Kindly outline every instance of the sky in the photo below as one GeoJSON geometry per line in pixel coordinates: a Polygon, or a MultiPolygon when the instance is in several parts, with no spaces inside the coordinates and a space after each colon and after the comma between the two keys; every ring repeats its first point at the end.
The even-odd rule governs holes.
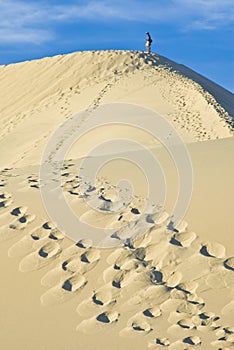
{"type": "Polygon", "coordinates": [[[189,67],[234,93],[234,0],[94,0],[62,0],[0,0],[0,65],[34,59],[77,51],[118,49],[123,50],[145,50],[146,31],[150,32],[153,39],[152,51],[189,67]]]}

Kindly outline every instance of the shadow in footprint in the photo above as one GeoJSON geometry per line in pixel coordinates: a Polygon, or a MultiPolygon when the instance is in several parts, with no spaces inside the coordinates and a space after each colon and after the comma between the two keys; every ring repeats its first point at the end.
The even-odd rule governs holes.
{"type": "Polygon", "coordinates": [[[203,313],[199,314],[200,319],[205,320],[209,318],[209,316],[208,316],[203,313]]]}
{"type": "Polygon", "coordinates": [[[152,224],[154,224],[155,223],[150,214],[148,214],[145,219],[147,223],[152,224]]]}
{"type": "Polygon", "coordinates": [[[26,223],[27,220],[26,217],[25,218],[24,216],[20,218],[19,221],[21,223],[26,223]]]}
{"type": "Polygon", "coordinates": [[[38,240],[41,238],[39,236],[35,234],[31,234],[32,239],[34,240],[38,240]]]}
{"type": "Polygon", "coordinates": [[[190,336],[188,337],[187,337],[183,339],[183,343],[188,344],[194,346],[194,345],[196,346],[201,345],[201,339],[197,336],[190,336]]]}
{"type": "MultiPolygon", "coordinates": [[[[232,264],[230,260],[232,259],[226,259],[228,260],[225,260],[223,264],[225,268],[231,271],[234,271],[234,268],[233,263],[234,261],[232,261],[232,264]]],[[[233,257],[232,260],[234,260],[233,257]]]]}
{"type": "Polygon", "coordinates": [[[20,209],[18,208],[16,208],[11,211],[11,215],[18,216],[20,215],[20,209]]]}
{"type": "Polygon", "coordinates": [[[68,261],[64,261],[62,264],[62,268],[64,271],[68,271],[67,270],[68,261]]]}
{"type": "Polygon", "coordinates": [[[110,323],[110,321],[106,314],[105,313],[101,313],[103,314],[98,315],[96,319],[100,322],[105,323],[110,323]]]}
{"type": "Polygon", "coordinates": [[[156,342],[156,344],[163,346],[168,346],[169,344],[168,345],[166,341],[162,341],[161,339],[157,338],[155,342],[156,342]]]}
{"type": "Polygon", "coordinates": [[[34,188],[39,189],[39,186],[35,184],[34,185],[30,185],[31,188],[34,188]]]}
{"type": "Polygon", "coordinates": [[[212,257],[208,252],[206,246],[202,246],[201,250],[200,248],[200,253],[205,256],[208,257],[212,257]]]}
{"type": "Polygon", "coordinates": [[[132,208],[131,211],[133,214],[138,215],[140,214],[139,210],[136,208],[132,208]]]}
{"type": "Polygon", "coordinates": [[[86,263],[90,263],[90,262],[87,257],[85,253],[83,254],[82,254],[80,259],[81,259],[82,262],[86,263]]]}
{"type": "Polygon", "coordinates": [[[47,237],[53,240],[58,240],[58,236],[57,238],[53,233],[49,233],[51,234],[47,237]]]}
{"type": "Polygon", "coordinates": [[[52,228],[48,222],[47,222],[43,224],[42,227],[47,230],[53,229],[52,228]]]}
{"type": "Polygon", "coordinates": [[[132,328],[137,331],[145,331],[143,328],[138,325],[132,325],[132,328]]]}
{"type": "Polygon", "coordinates": [[[96,295],[94,294],[92,297],[93,302],[97,305],[101,305],[102,307],[103,303],[102,301],[97,299],[96,295]]]}
{"type": "Polygon", "coordinates": [[[190,345],[194,345],[193,341],[188,337],[184,339],[183,338],[183,342],[190,345]]]}
{"type": "Polygon", "coordinates": [[[75,244],[75,245],[80,248],[84,249],[85,247],[82,242],[81,243],[80,241],[75,244]]]}
{"type": "Polygon", "coordinates": [[[171,220],[167,226],[167,229],[174,232],[178,233],[179,232],[174,226],[174,222],[172,221],[171,220]]]}
{"type": "Polygon", "coordinates": [[[72,290],[72,283],[68,280],[67,280],[63,283],[62,288],[65,290],[71,292],[72,290]]]}
{"type": "Polygon", "coordinates": [[[116,264],[114,264],[113,268],[116,270],[120,270],[120,266],[119,266],[116,264]]]}
{"type": "Polygon", "coordinates": [[[182,247],[182,244],[177,240],[173,237],[172,237],[170,241],[171,244],[182,247]]]}
{"type": "Polygon", "coordinates": [[[154,283],[160,284],[164,283],[163,280],[163,275],[160,271],[154,270],[152,270],[151,273],[151,281],[154,283]]]}
{"type": "Polygon", "coordinates": [[[119,281],[112,281],[112,286],[117,288],[120,289],[121,287],[121,285],[119,281]]]}
{"type": "Polygon", "coordinates": [[[38,253],[39,255],[40,256],[44,258],[47,258],[48,257],[48,253],[43,250],[43,248],[41,248],[38,253]]]}
{"type": "Polygon", "coordinates": [[[147,317],[153,318],[154,316],[149,309],[147,309],[143,311],[143,314],[147,317]]]}

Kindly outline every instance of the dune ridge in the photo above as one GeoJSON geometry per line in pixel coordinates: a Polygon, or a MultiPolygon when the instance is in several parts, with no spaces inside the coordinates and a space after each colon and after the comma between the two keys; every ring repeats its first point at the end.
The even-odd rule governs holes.
{"type": "MultiPolygon", "coordinates": [[[[1,160],[1,166],[10,165],[9,160],[10,158],[16,166],[39,163],[44,144],[55,127],[74,114],[84,109],[95,108],[101,103],[121,102],[132,103],[137,103],[155,110],[165,116],[180,132],[185,141],[194,141],[229,137],[233,135],[233,119],[211,94],[203,89],[198,83],[192,80],[195,76],[192,72],[189,78],[187,72],[183,76],[183,71],[178,70],[177,64],[155,54],[148,55],[142,52],[116,51],[88,51],[63,55],[10,65],[0,67],[1,90],[0,94],[1,110],[1,138],[0,145],[6,151],[1,160]],[[13,146],[9,150],[7,147],[8,142],[13,146]],[[22,144],[20,135],[25,138],[22,144]]],[[[233,95],[226,93],[220,87],[216,90],[222,101],[223,94],[227,96],[229,106],[233,109],[233,95]]],[[[206,80],[207,85],[214,87],[213,83],[206,80]]]]}

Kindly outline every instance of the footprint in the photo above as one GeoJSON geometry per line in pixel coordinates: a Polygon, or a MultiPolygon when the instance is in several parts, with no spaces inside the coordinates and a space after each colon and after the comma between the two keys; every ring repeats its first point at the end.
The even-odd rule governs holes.
{"type": "Polygon", "coordinates": [[[231,257],[227,259],[224,261],[224,267],[229,270],[234,271],[234,257],[231,257]]]}
{"type": "Polygon", "coordinates": [[[137,333],[142,334],[146,334],[150,333],[153,329],[150,324],[143,315],[138,313],[132,317],[127,321],[127,327],[121,330],[119,334],[124,337],[133,336],[137,333]]]}
{"type": "Polygon", "coordinates": [[[100,314],[96,317],[97,321],[104,323],[113,323],[118,321],[120,314],[116,311],[106,311],[108,312],[104,312],[100,314]]]}
{"type": "Polygon", "coordinates": [[[195,328],[196,326],[192,320],[191,318],[186,318],[188,319],[182,319],[177,322],[179,326],[185,329],[190,329],[190,330],[195,328]]]}
{"type": "Polygon", "coordinates": [[[82,254],[77,256],[78,255],[73,256],[73,257],[66,260],[62,262],[62,269],[70,273],[77,273],[75,272],[85,273],[88,271],[89,271],[95,267],[98,262],[99,259],[98,256],[95,258],[98,258],[91,263],[90,263],[85,253],[82,254]]]}
{"type": "Polygon", "coordinates": [[[194,281],[187,281],[189,282],[184,282],[179,284],[176,288],[181,291],[187,294],[194,294],[196,290],[198,287],[198,283],[194,281]]]}
{"type": "Polygon", "coordinates": [[[73,273],[63,269],[62,264],[59,265],[51,270],[50,270],[42,277],[41,282],[42,285],[47,287],[51,288],[55,286],[60,283],[61,280],[66,280],[64,279],[68,278],[73,275],[73,273]]]}
{"type": "Polygon", "coordinates": [[[28,208],[25,206],[21,206],[23,207],[17,207],[13,209],[10,213],[11,215],[16,216],[21,216],[25,214],[26,214],[28,208]]]}
{"type": "Polygon", "coordinates": [[[34,229],[23,237],[17,242],[12,246],[8,249],[8,254],[10,257],[23,256],[31,252],[37,248],[37,246],[36,241],[40,245],[39,241],[40,241],[46,238],[56,241],[60,241],[64,239],[64,235],[59,231],[56,229],[46,229],[42,226],[46,225],[44,224],[40,227],[38,227],[34,229]]]}
{"type": "Polygon", "coordinates": [[[69,251],[73,253],[69,255],[67,251],[65,256],[72,256],[64,260],[64,253],[63,251],[60,257],[61,260],[58,266],[51,270],[47,272],[45,276],[42,277],[41,283],[46,286],[52,287],[57,284],[63,279],[73,275],[77,273],[84,274],[91,270],[95,267],[98,262],[100,258],[100,252],[96,249],[88,251],[81,253],[84,249],[76,247],[75,255],[73,250],[74,246],[71,246],[69,251]]]}
{"type": "Polygon", "coordinates": [[[0,213],[1,213],[3,209],[8,207],[9,206],[13,203],[13,199],[10,197],[12,197],[10,193],[4,192],[0,192],[0,208],[1,212],[0,213]]]}
{"type": "Polygon", "coordinates": [[[210,243],[203,244],[200,250],[200,253],[205,256],[209,257],[222,258],[225,256],[225,247],[222,245],[218,243],[212,243],[208,242],[210,243]]]}
{"type": "Polygon", "coordinates": [[[42,226],[45,230],[51,230],[56,228],[56,227],[52,222],[48,221],[49,222],[45,222],[42,226]]]}
{"type": "Polygon", "coordinates": [[[113,294],[108,286],[107,288],[103,288],[99,290],[92,295],[92,302],[97,305],[102,306],[106,306],[112,304],[112,306],[115,302],[113,299],[113,294]]]}
{"type": "Polygon", "coordinates": [[[41,303],[46,306],[47,305],[51,305],[65,302],[69,300],[75,296],[84,288],[87,283],[87,282],[86,278],[82,275],[78,273],[74,275],[61,282],[57,285],[50,289],[45,293],[41,296],[41,303]]]}
{"type": "Polygon", "coordinates": [[[31,271],[43,268],[45,266],[51,261],[55,259],[60,253],[61,249],[60,245],[56,242],[48,242],[43,245],[38,249],[21,260],[19,267],[20,271],[25,272],[31,271]]]}
{"type": "Polygon", "coordinates": [[[159,306],[156,306],[148,308],[143,311],[144,316],[151,318],[156,318],[160,316],[162,314],[159,306]]]}
{"type": "Polygon", "coordinates": [[[0,187],[5,187],[6,185],[6,181],[4,179],[0,179],[0,187]]]}
{"type": "Polygon", "coordinates": [[[193,232],[184,232],[180,233],[177,233],[171,238],[170,243],[178,246],[185,247],[189,247],[191,244],[196,238],[197,237],[195,233],[193,232]]]}
{"type": "Polygon", "coordinates": [[[34,188],[38,189],[40,188],[40,184],[39,179],[35,176],[31,175],[27,177],[27,181],[29,185],[30,188],[34,188]]]}
{"type": "Polygon", "coordinates": [[[106,284],[106,285],[98,290],[93,292],[93,293],[90,297],[79,304],[77,308],[77,312],[82,316],[90,317],[99,312],[100,312],[100,310],[104,308],[109,310],[113,308],[116,303],[116,301],[117,293],[115,293],[111,290],[111,286],[110,284],[106,284]]]}
{"type": "Polygon", "coordinates": [[[35,219],[35,215],[27,214],[27,208],[25,207],[15,207],[10,213],[6,213],[4,217],[4,221],[8,221],[8,224],[6,224],[1,227],[0,236],[0,241],[9,239],[14,237],[21,231],[29,224],[35,219]],[[13,221],[12,219],[13,216],[13,221]]]}
{"type": "Polygon", "coordinates": [[[92,247],[92,241],[89,239],[83,239],[81,240],[80,240],[76,243],[71,245],[64,249],[61,255],[61,258],[64,259],[69,259],[73,256],[79,254],[77,255],[81,255],[84,250],[92,247]]]}
{"type": "Polygon", "coordinates": [[[84,320],[77,326],[76,330],[83,333],[92,335],[98,333],[102,332],[103,336],[107,331],[107,335],[110,332],[113,327],[115,327],[118,322],[120,314],[116,311],[105,311],[105,312],[84,320]]]}
{"type": "Polygon", "coordinates": [[[202,344],[201,340],[199,336],[190,336],[183,339],[184,344],[185,343],[191,345],[200,345],[202,344]]]}
{"type": "Polygon", "coordinates": [[[89,264],[92,264],[99,261],[100,257],[100,251],[94,248],[94,249],[91,248],[85,252],[81,254],[80,258],[81,262],[89,264]]]}
{"type": "Polygon", "coordinates": [[[112,282],[111,281],[113,287],[117,289],[121,289],[126,287],[129,285],[134,285],[139,288],[140,285],[142,285],[142,283],[146,282],[146,278],[144,273],[143,271],[131,270],[122,270],[124,271],[120,271],[115,274],[113,279],[112,282]]]}
{"type": "Polygon", "coordinates": [[[36,216],[33,214],[24,214],[14,221],[9,225],[9,228],[15,230],[22,230],[35,219],[36,216]]]}
{"type": "Polygon", "coordinates": [[[199,306],[191,303],[186,300],[182,300],[176,308],[176,312],[180,314],[187,314],[191,316],[196,315],[199,311],[200,310],[199,306]]]}
{"type": "MultiPolygon", "coordinates": [[[[157,338],[152,341],[148,342],[148,347],[154,349],[158,349],[158,350],[162,347],[161,346],[167,347],[171,345],[169,344],[171,344],[169,339],[164,337],[159,337],[161,338],[157,338]]],[[[183,350],[184,350],[183,346],[182,348],[180,343],[180,346],[175,348],[176,347],[170,347],[170,349],[183,350]]]]}
{"type": "Polygon", "coordinates": [[[170,344],[170,340],[167,338],[161,337],[163,338],[156,338],[155,343],[162,346],[168,347],[170,344]]]}
{"type": "Polygon", "coordinates": [[[5,199],[0,201],[0,208],[6,208],[10,206],[13,202],[13,201],[10,197],[9,199],[5,199]]]}
{"type": "Polygon", "coordinates": [[[80,274],[77,274],[65,280],[62,285],[61,288],[69,292],[75,292],[77,291],[86,284],[86,280],[84,276],[80,274]]]}

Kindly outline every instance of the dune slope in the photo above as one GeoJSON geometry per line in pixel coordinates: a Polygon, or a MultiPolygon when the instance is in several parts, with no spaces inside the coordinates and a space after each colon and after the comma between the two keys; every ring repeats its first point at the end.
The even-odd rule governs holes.
{"type": "Polygon", "coordinates": [[[174,350],[197,349],[232,349],[234,345],[233,301],[234,293],[234,244],[231,236],[234,228],[232,213],[234,202],[233,178],[234,174],[233,156],[234,142],[232,122],[233,95],[189,69],[158,55],[123,51],[97,51],[76,53],[0,67],[0,91],[1,113],[0,142],[0,258],[2,287],[0,293],[0,339],[3,349],[67,350],[170,349],[174,350]],[[98,228],[109,227],[117,229],[114,239],[125,242],[118,247],[105,249],[94,247],[84,232],[78,232],[79,240],[74,242],[65,235],[49,217],[41,197],[40,162],[44,148],[50,136],[59,125],[83,109],[96,110],[100,105],[114,102],[137,104],[155,110],[172,124],[184,140],[192,161],[194,176],[193,197],[184,219],[176,229],[169,225],[172,206],[176,196],[178,184],[175,167],[163,148],[141,131],[120,127],[96,128],[86,135],[73,147],[62,165],[60,186],[69,205],[81,220],[98,228]],[[167,201],[159,217],[153,212],[145,216],[141,215],[147,199],[145,192],[145,181],[140,171],[120,161],[104,169],[95,183],[99,195],[98,204],[102,210],[94,210],[87,205],[85,198],[92,197],[93,188],[89,186],[84,195],[81,190],[82,179],[77,176],[81,161],[93,146],[104,141],[107,137],[132,137],[149,149],[163,167],[167,181],[167,201]],[[115,200],[118,179],[129,176],[134,186],[135,193],[130,202],[119,209],[115,200]],[[137,233],[140,225],[146,228],[146,234],[139,237],[137,233]],[[136,239],[129,239],[126,232],[135,234],[136,239]]]}
{"type": "MultiPolygon", "coordinates": [[[[39,163],[44,145],[52,131],[66,119],[84,109],[92,109],[103,103],[120,102],[139,104],[157,111],[167,118],[176,128],[186,141],[204,140],[228,137],[233,134],[230,124],[232,120],[226,109],[216,101],[227,101],[231,109],[233,105],[233,95],[220,88],[215,89],[217,93],[212,95],[195,82],[197,76],[190,71],[190,80],[188,76],[188,69],[183,76],[184,71],[178,70],[178,65],[160,56],[153,54],[149,56],[139,52],[115,51],[98,51],[96,52],[82,52],[48,58],[0,67],[1,89],[0,93],[1,113],[1,125],[0,146],[4,153],[1,158],[1,167],[11,163],[18,166],[39,163]],[[10,149],[6,144],[11,144],[10,149]]],[[[206,85],[212,87],[213,92],[215,85],[206,79],[206,85]]]]}

